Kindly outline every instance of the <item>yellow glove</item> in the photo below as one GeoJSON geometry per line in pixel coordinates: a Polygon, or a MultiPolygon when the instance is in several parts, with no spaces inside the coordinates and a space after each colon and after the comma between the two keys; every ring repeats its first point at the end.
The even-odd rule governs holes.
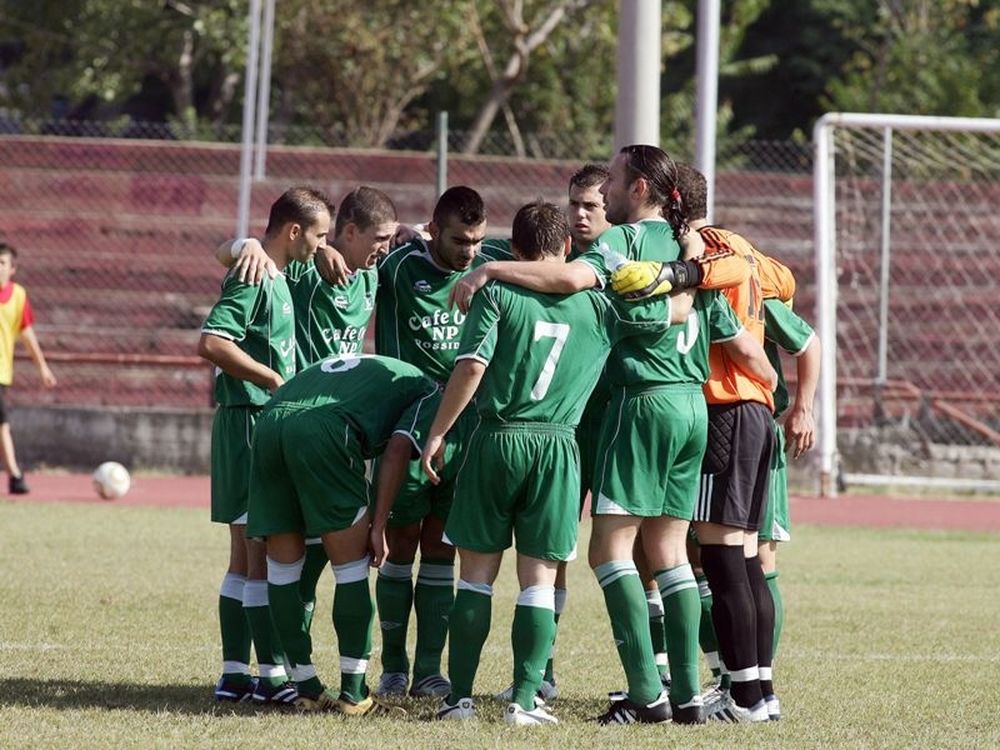
{"type": "Polygon", "coordinates": [[[612,274],[611,281],[613,290],[627,300],[632,301],[640,300],[669,293],[673,288],[672,280],[673,273],[663,274],[664,263],[656,261],[632,261],[622,265],[612,274]],[[661,278],[667,276],[671,278],[661,278]]]}

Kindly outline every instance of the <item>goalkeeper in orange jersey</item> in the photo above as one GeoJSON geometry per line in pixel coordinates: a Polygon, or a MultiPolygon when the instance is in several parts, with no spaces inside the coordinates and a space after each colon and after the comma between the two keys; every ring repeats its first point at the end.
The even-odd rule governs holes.
{"type": "MultiPolygon", "coordinates": [[[[707,717],[731,721],[764,721],[769,719],[769,706],[777,707],[771,676],[775,606],[758,557],[758,534],[768,498],[768,476],[775,440],[772,415],[774,403],[772,391],[757,380],[746,376],[721,347],[713,345],[710,351],[711,374],[704,388],[709,411],[709,435],[694,523],[701,548],[701,561],[714,597],[712,618],[731,681],[731,692],[705,708],[707,717]]],[[[705,177],[688,165],[678,165],[678,184],[683,212],[690,227],[697,230],[705,244],[705,260],[734,253],[744,259],[751,270],[746,280],[722,290],[744,326],[762,344],[764,337],[763,297],[789,298],[794,292],[794,279],[785,267],[760,253],[744,238],[728,230],[707,224],[705,177]]],[[[637,263],[624,265],[612,280],[615,290],[627,298],[638,299],[704,283],[717,264],[677,261],[663,264],[637,263]]]]}

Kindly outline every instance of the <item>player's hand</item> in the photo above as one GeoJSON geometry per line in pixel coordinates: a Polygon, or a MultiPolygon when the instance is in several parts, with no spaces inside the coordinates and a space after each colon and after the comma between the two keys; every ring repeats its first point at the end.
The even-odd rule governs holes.
{"type": "Polygon", "coordinates": [[[789,450],[792,454],[793,458],[797,459],[814,447],[815,441],[815,421],[812,410],[793,408],[789,413],[785,423],[785,431],[789,450]]]}
{"type": "Polygon", "coordinates": [[[627,300],[637,300],[669,293],[673,287],[671,280],[661,277],[664,273],[665,264],[657,261],[631,261],[623,264],[612,273],[611,280],[613,290],[627,300]]]}
{"type": "Polygon", "coordinates": [[[471,305],[472,298],[489,280],[487,268],[488,263],[468,273],[453,286],[449,298],[449,307],[457,307],[463,313],[467,314],[471,305]]]}
{"type": "Polygon", "coordinates": [[[686,260],[691,260],[700,257],[704,255],[705,249],[704,241],[701,235],[698,231],[690,229],[679,238],[679,243],[682,249],[682,257],[686,260]]]}
{"type": "Polygon", "coordinates": [[[415,226],[399,223],[395,233],[390,241],[390,248],[395,248],[413,241],[417,239],[429,239],[429,235],[425,235],[421,230],[420,224],[415,226]]]}
{"type": "Polygon", "coordinates": [[[370,530],[369,540],[370,554],[370,566],[378,568],[389,555],[389,550],[384,525],[373,525],[370,530]]]}
{"type": "Polygon", "coordinates": [[[41,368],[40,374],[43,386],[47,388],[54,388],[57,384],[57,380],[47,364],[41,368]]]}
{"type": "Polygon", "coordinates": [[[253,285],[261,284],[266,273],[269,278],[273,279],[277,276],[278,270],[272,259],[267,255],[259,241],[253,237],[244,241],[239,255],[234,265],[234,271],[241,282],[253,285]]]}
{"type": "Polygon", "coordinates": [[[330,284],[341,286],[346,284],[350,276],[350,272],[341,253],[331,246],[327,245],[320,245],[316,252],[314,262],[321,277],[330,284]]]}
{"type": "Polygon", "coordinates": [[[444,446],[444,436],[440,435],[436,435],[431,437],[427,442],[421,457],[421,465],[424,472],[433,484],[439,484],[441,480],[438,473],[443,468],[444,462],[443,458],[444,446]]]}
{"type": "Polygon", "coordinates": [[[283,378],[277,373],[272,373],[267,382],[266,387],[269,392],[273,394],[274,392],[284,384],[283,378]]]}

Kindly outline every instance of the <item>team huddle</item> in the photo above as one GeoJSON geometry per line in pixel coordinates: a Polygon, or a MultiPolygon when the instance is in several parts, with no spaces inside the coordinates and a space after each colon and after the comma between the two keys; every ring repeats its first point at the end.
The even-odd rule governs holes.
{"type": "Polygon", "coordinates": [[[441,194],[425,233],[399,226],[392,200],[375,188],[357,187],[338,207],[310,188],[290,188],[272,206],[264,239],[224,243],[215,254],[231,268],[202,330],[199,353],[217,366],[212,444],[212,520],[230,526],[230,562],[218,594],[223,660],[215,697],[348,715],[406,715],[391,699],[406,695],[439,698],[438,720],[473,720],[475,678],[491,621],[493,588],[505,549],[515,546],[519,588],[511,634],[514,667],[503,719],[515,725],[554,724],[558,690],[552,651],[567,598],[566,564],[576,558],[578,523],[588,495],[593,522],[588,559],[603,593],[627,685],[596,720],[603,724],[773,720],[781,717],[771,666],[784,620],[774,555],[777,543],[789,539],[784,432],[775,420],[790,406],[786,437],[796,457],[813,446],[812,402],[818,376],[818,343],[810,327],[790,309],[795,283],[789,270],[735,233],[707,224],[705,178],[653,146],[627,146],[607,166],[587,165],[571,177],[566,209],[536,200],[516,212],[509,240],[486,240],[487,210],[477,191],[460,185],[441,194]],[[312,661],[311,627],[318,579],[329,562],[336,581],[332,615],[340,657],[340,689],[327,688],[312,661]],[[797,357],[798,389],[792,403],[782,377],[779,348],[797,357]],[[374,691],[365,682],[378,613],[382,672],[374,691]],[[716,680],[706,692],[698,676],[702,651],[716,680]],[[362,353],[366,330],[374,314],[376,355],[362,353]],[[406,641],[413,611],[417,643],[411,664],[406,641]],[[377,568],[374,603],[369,589],[369,568],[377,568]],[[259,672],[251,676],[251,647],[259,672]]]}

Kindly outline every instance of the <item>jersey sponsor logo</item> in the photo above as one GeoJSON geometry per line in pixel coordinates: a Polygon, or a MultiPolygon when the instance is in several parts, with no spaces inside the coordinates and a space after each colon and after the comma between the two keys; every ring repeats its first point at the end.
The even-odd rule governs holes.
{"type": "Polygon", "coordinates": [[[360,350],[363,343],[366,327],[347,326],[345,329],[329,328],[324,328],[319,331],[327,346],[336,347],[341,354],[349,354],[360,350]]]}
{"type": "Polygon", "coordinates": [[[423,349],[438,350],[457,349],[463,324],[467,316],[459,311],[436,310],[433,314],[424,316],[414,315],[409,318],[407,322],[411,330],[416,333],[424,332],[430,339],[414,339],[417,346],[423,349]]]}
{"type": "Polygon", "coordinates": [[[421,279],[415,282],[413,286],[415,291],[422,293],[430,293],[432,290],[430,283],[425,280],[421,279]]]}
{"type": "Polygon", "coordinates": [[[295,338],[291,338],[278,342],[278,348],[282,358],[287,358],[293,354],[296,344],[295,338]]]}

